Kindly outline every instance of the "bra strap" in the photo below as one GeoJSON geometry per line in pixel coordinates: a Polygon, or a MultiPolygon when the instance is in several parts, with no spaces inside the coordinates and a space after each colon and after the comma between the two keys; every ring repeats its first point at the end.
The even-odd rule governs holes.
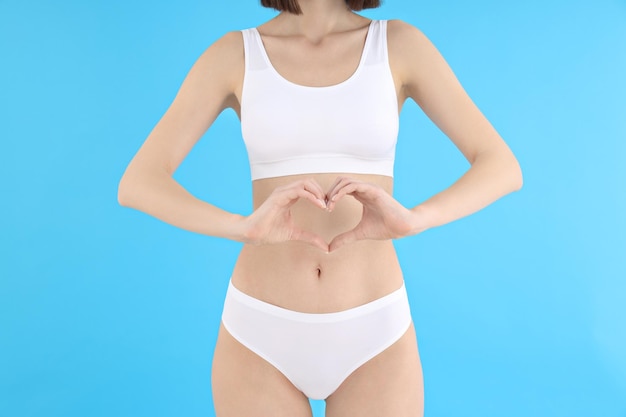
{"type": "Polygon", "coordinates": [[[365,64],[369,65],[382,63],[387,61],[387,20],[379,20],[374,23],[371,34],[373,39],[369,43],[369,48],[366,59],[365,64]]]}
{"type": "Polygon", "coordinates": [[[261,40],[257,30],[252,28],[242,30],[244,45],[245,69],[253,71],[256,70],[261,70],[268,67],[261,50],[261,40]]]}

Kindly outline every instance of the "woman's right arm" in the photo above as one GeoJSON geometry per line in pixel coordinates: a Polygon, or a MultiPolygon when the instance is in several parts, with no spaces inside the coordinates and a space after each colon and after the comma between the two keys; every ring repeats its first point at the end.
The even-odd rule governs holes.
{"type": "Polygon", "coordinates": [[[326,209],[325,194],[316,182],[310,180],[298,181],[288,186],[277,188],[256,211],[247,217],[225,211],[192,195],[173,179],[173,174],[195,144],[224,109],[238,106],[237,92],[241,89],[244,69],[243,39],[240,33],[231,31],[212,45],[198,58],[185,78],[171,105],[144,142],[125,170],[118,187],[118,201],[121,205],[139,210],[177,227],[197,233],[253,244],[277,243],[292,240],[303,241],[327,252],[329,246],[321,237],[299,229],[294,223],[289,208],[302,197],[322,209],[326,209]]]}
{"type": "Polygon", "coordinates": [[[175,226],[197,233],[243,241],[243,216],[227,212],[215,206],[194,197],[173,179],[173,174],[192,148],[225,108],[237,106],[236,90],[241,85],[244,68],[243,41],[240,32],[229,32],[206,49],[190,69],[173,101],[131,161],[123,174],[118,187],[118,200],[121,205],[139,210],[175,226]]]}

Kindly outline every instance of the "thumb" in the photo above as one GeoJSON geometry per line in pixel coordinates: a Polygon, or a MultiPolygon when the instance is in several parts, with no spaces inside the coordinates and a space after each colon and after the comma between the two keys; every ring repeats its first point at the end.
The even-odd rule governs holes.
{"type": "Polygon", "coordinates": [[[358,240],[357,234],[355,229],[342,233],[333,238],[329,245],[329,252],[332,252],[347,244],[352,243],[358,240]]]}
{"type": "Polygon", "coordinates": [[[312,245],[328,254],[329,251],[329,246],[327,242],[322,238],[319,235],[302,230],[297,229],[292,232],[291,240],[300,241],[312,245]]]}

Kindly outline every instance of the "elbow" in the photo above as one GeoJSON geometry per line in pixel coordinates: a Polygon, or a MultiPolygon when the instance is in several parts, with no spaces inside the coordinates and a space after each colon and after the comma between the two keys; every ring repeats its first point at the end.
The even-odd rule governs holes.
{"type": "Polygon", "coordinates": [[[512,191],[520,191],[523,185],[523,175],[521,167],[518,161],[515,159],[513,164],[512,173],[511,178],[512,176],[512,191]]]}
{"type": "Polygon", "coordinates": [[[522,188],[523,184],[523,180],[520,178],[515,181],[514,184],[511,189],[512,192],[520,191],[522,188]]]}
{"type": "Polygon", "coordinates": [[[118,185],[117,198],[118,204],[122,206],[127,207],[129,206],[128,199],[128,195],[126,181],[123,176],[118,185]]]}
{"type": "Polygon", "coordinates": [[[132,197],[137,195],[139,180],[145,177],[143,174],[144,170],[138,168],[137,165],[132,163],[127,166],[118,184],[117,198],[119,205],[126,207],[132,207],[132,197]]]}
{"type": "Polygon", "coordinates": [[[523,185],[523,174],[521,166],[515,155],[508,148],[505,153],[497,155],[496,158],[499,162],[502,177],[508,185],[510,192],[519,191],[523,185]]]}
{"type": "Polygon", "coordinates": [[[120,180],[118,184],[117,197],[118,203],[122,206],[127,207],[131,207],[131,196],[136,193],[137,189],[136,182],[130,174],[128,168],[120,180]]]}
{"type": "Polygon", "coordinates": [[[508,150],[505,154],[499,153],[485,154],[485,160],[487,164],[492,164],[494,171],[494,175],[498,177],[498,182],[505,192],[510,192],[519,191],[523,185],[523,175],[521,167],[516,157],[508,150]]]}
{"type": "Polygon", "coordinates": [[[155,180],[159,181],[163,178],[171,177],[170,173],[166,171],[141,168],[129,167],[125,172],[120,180],[118,185],[117,198],[119,205],[126,207],[136,207],[137,204],[140,204],[145,197],[145,190],[155,180]]]}

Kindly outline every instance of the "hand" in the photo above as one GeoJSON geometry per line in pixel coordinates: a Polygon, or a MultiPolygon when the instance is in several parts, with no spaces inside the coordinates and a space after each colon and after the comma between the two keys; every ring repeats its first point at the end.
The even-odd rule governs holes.
{"type": "Polygon", "coordinates": [[[312,245],[326,252],[330,251],[328,243],[318,235],[303,230],[297,227],[293,220],[290,209],[301,197],[323,210],[327,210],[326,196],[317,182],[310,179],[295,182],[285,186],[277,187],[263,203],[250,215],[244,219],[243,242],[251,244],[258,244],[279,243],[289,241],[301,241],[312,245]]]}
{"type": "Polygon", "coordinates": [[[362,218],[355,228],[337,236],[330,242],[329,251],[333,251],[344,245],[358,240],[369,239],[383,240],[403,237],[416,233],[416,214],[403,206],[382,188],[374,184],[359,181],[345,177],[338,177],[327,195],[328,201],[328,210],[332,211],[338,201],[346,195],[351,195],[363,205],[363,211],[362,218]]]}

